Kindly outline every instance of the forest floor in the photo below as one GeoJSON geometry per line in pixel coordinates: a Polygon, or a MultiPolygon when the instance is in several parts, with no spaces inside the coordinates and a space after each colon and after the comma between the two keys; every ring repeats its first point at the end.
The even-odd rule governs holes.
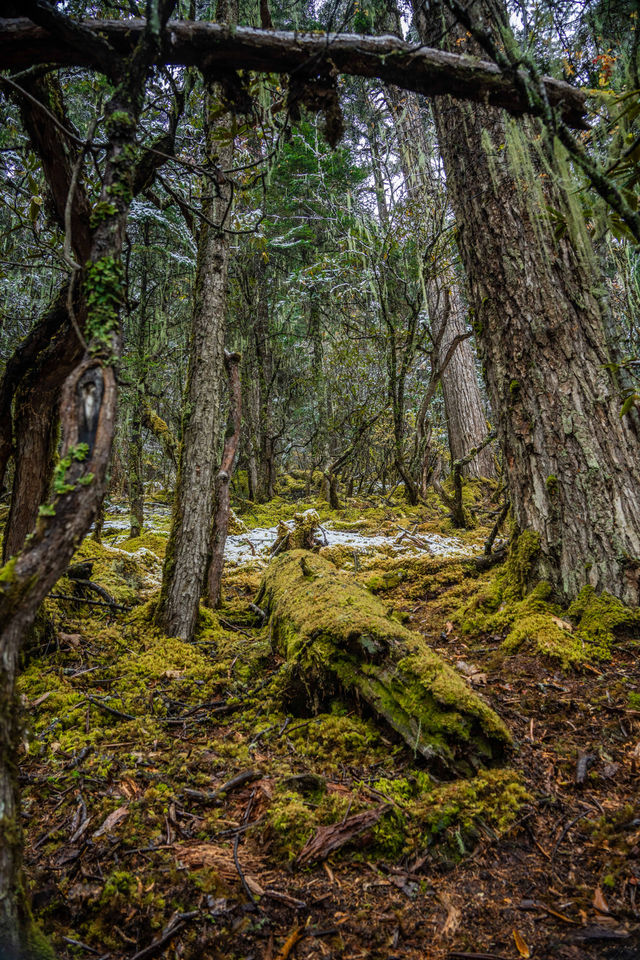
{"type": "MultiPolygon", "coordinates": [[[[389,548],[358,556],[345,544],[324,548],[328,555],[383,598],[391,611],[457,669],[510,727],[514,745],[500,767],[443,785],[412,751],[342,697],[307,711],[282,702],[278,681],[281,662],[271,647],[269,627],[251,607],[262,576],[260,556],[226,570],[221,611],[203,614],[195,644],[160,637],[151,620],[168,524],[167,511],[156,514],[155,530],[126,542],[115,511],[107,518],[103,545],[86,539],[77,558],[94,562],[92,578],[118,600],[119,610],[53,598],[46,603],[54,625],[30,648],[20,686],[26,720],[21,766],[27,870],[33,888],[35,913],[61,958],[190,958],[277,960],[310,958],[433,960],[468,957],[636,960],[640,954],[640,661],[634,632],[619,631],[609,656],[567,665],[521,647],[504,652],[504,631],[469,631],[465,613],[495,584],[499,569],[465,576],[456,557],[442,567],[424,559],[430,551],[398,554],[398,524],[417,538],[457,536],[439,505],[415,508],[378,500],[376,505],[353,501],[340,513],[321,508],[323,524],[389,537],[389,548]],[[341,824],[352,839],[323,860],[303,864],[297,859],[309,839],[329,825],[341,824]],[[356,831],[357,816],[371,813],[369,829],[356,831]]],[[[264,529],[301,508],[290,495],[263,507],[243,507],[242,518],[249,527],[264,529]]],[[[462,536],[460,548],[480,554],[494,504],[477,494],[478,528],[462,536]]],[[[72,585],[63,579],[54,592],[71,596],[72,585]]],[[[572,625],[553,615],[568,633],[572,625]]]]}

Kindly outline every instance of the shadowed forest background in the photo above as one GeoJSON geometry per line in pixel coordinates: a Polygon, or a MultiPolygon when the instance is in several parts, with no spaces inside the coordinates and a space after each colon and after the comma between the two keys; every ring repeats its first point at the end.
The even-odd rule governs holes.
{"type": "Polygon", "coordinates": [[[357,0],[258,0],[30,1],[0,5],[0,960],[196,958],[363,958],[633,960],[640,952],[640,672],[640,351],[640,41],[638,0],[357,0]]]}

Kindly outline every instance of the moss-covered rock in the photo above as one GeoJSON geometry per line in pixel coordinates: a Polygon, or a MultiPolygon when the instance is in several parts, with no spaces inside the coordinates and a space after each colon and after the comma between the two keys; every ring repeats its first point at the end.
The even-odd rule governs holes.
{"type": "Polygon", "coordinates": [[[316,710],[336,692],[363,704],[404,739],[415,753],[452,771],[461,772],[481,758],[487,761],[500,755],[511,738],[504,724],[489,706],[426,643],[424,639],[389,617],[382,603],[354,580],[311,552],[297,550],[275,559],[264,576],[261,601],[271,612],[272,637],[277,650],[289,663],[286,694],[303,701],[307,709],[316,710]]]}

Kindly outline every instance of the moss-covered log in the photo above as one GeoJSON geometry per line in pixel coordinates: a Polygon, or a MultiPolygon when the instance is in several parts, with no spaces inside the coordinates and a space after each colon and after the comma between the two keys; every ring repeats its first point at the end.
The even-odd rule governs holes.
{"type": "Polygon", "coordinates": [[[453,773],[467,772],[479,761],[485,763],[502,755],[511,737],[502,721],[450,666],[428,647],[424,639],[388,616],[385,606],[366,589],[325,560],[307,551],[295,550],[273,560],[264,576],[260,603],[270,611],[274,647],[290,664],[285,692],[292,698],[303,697],[308,708],[316,710],[325,699],[339,694],[359,702],[403,738],[416,754],[453,773]]]}

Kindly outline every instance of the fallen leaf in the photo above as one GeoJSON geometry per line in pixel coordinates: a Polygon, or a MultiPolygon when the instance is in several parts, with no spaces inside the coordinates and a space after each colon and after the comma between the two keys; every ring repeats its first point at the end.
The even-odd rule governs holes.
{"type": "Polygon", "coordinates": [[[447,936],[456,932],[462,917],[461,911],[456,907],[445,893],[441,891],[438,895],[438,898],[447,911],[447,916],[442,931],[443,936],[447,936]]]}
{"type": "Polygon", "coordinates": [[[595,890],[593,900],[593,905],[597,911],[604,914],[608,914],[610,911],[607,903],[599,886],[595,890]]]}
{"type": "Polygon", "coordinates": [[[139,794],[140,790],[135,781],[131,778],[124,778],[119,784],[120,793],[129,800],[136,798],[139,794]]]}
{"type": "Polygon", "coordinates": [[[77,633],[68,634],[61,632],[58,635],[58,640],[62,643],[67,643],[73,647],[77,647],[83,642],[83,638],[81,634],[77,633]]]}
{"type": "Polygon", "coordinates": [[[513,928],[513,936],[516,947],[521,957],[526,958],[531,958],[531,952],[529,947],[517,929],[513,928]]]}
{"type": "Polygon", "coordinates": [[[92,838],[96,839],[111,831],[123,820],[128,816],[129,811],[128,806],[121,806],[109,814],[98,830],[93,833],[92,838]]]}
{"type": "Polygon", "coordinates": [[[265,892],[263,887],[259,884],[257,880],[250,876],[245,876],[245,881],[249,889],[254,896],[263,896],[265,892]]]}
{"type": "Polygon", "coordinates": [[[35,700],[31,704],[31,708],[35,708],[39,706],[51,695],[52,691],[48,691],[40,696],[35,700]]]}

